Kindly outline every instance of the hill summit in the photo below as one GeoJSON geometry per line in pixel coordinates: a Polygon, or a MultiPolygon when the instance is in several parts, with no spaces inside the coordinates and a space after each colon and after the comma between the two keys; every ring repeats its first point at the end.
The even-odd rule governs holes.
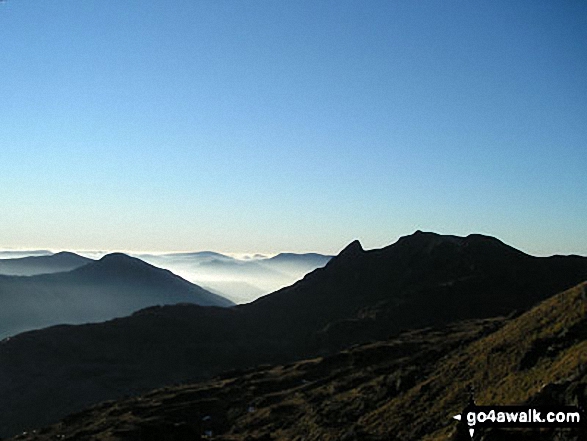
{"type": "Polygon", "coordinates": [[[55,254],[36,256],[31,256],[16,258],[8,258],[0,259],[0,275],[27,276],[32,276],[42,274],[46,274],[69,271],[73,270],[92,262],[92,260],[70,252],[63,251],[55,254]]]}

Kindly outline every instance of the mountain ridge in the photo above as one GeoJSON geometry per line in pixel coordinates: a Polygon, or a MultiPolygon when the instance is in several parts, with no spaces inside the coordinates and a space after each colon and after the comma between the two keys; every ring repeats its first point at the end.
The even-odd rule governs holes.
{"type": "Polygon", "coordinates": [[[0,275],[15,276],[29,276],[70,271],[81,267],[94,261],[93,260],[71,252],[63,251],[51,255],[31,256],[12,258],[6,258],[0,259],[0,275]]]}
{"type": "Polygon", "coordinates": [[[269,315],[269,309],[282,312],[272,321],[272,328],[281,329],[281,333],[296,332],[300,323],[313,328],[315,333],[338,322],[347,326],[356,325],[357,340],[386,337],[403,328],[411,321],[420,325],[439,324],[452,315],[462,318],[480,318],[495,315],[506,315],[513,310],[525,308],[551,294],[565,289],[587,278],[586,266],[587,258],[546,258],[529,256],[489,236],[471,235],[466,237],[446,236],[418,231],[384,248],[365,251],[358,241],[353,241],[324,267],[313,272],[297,283],[241,307],[257,310],[257,317],[269,315]],[[366,326],[370,329],[366,336],[360,328],[366,326]],[[476,297],[468,297],[466,292],[477,292],[476,297]],[[314,309],[306,308],[309,303],[314,309]]]}

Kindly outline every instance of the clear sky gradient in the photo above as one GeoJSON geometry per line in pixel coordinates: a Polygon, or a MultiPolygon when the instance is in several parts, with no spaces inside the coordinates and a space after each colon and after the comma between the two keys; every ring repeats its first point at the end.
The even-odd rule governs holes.
{"type": "Polygon", "coordinates": [[[583,1],[268,1],[8,0],[0,4],[0,247],[27,248],[173,251],[210,249],[222,252],[314,251],[333,254],[357,237],[366,248],[382,247],[417,229],[462,235],[474,232],[493,235],[522,250],[536,254],[587,254],[587,3],[583,1]]]}

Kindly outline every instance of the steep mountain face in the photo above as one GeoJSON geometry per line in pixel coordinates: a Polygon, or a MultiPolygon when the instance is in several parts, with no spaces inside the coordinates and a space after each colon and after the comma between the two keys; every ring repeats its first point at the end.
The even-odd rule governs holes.
{"type": "MultiPolygon", "coordinates": [[[[228,373],[206,382],[167,387],[135,398],[105,403],[71,416],[56,425],[15,439],[44,441],[60,439],[127,440],[196,440],[211,434],[216,441],[287,441],[292,440],[323,441],[446,440],[450,441],[469,440],[468,427],[452,418],[467,406],[471,386],[477,405],[560,405],[585,406],[587,399],[587,283],[583,283],[545,301],[519,317],[464,321],[445,326],[405,332],[389,340],[357,346],[333,355],[306,360],[286,365],[266,366],[246,371],[228,373]]],[[[579,441],[585,439],[585,427],[570,429],[476,429],[476,440],[536,440],[579,441]]]]}
{"type": "MultiPolygon", "coordinates": [[[[180,278],[167,271],[156,268],[137,259],[120,254],[113,254],[69,272],[26,277],[10,276],[0,276],[0,339],[19,332],[63,323],[74,324],[101,321],[124,316],[143,308],[159,304],[194,303],[205,305],[232,306],[231,302],[207,291],[180,278]]],[[[72,256],[62,256],[67,261],[72,256]]]]}
{"type": "Polygon", "coordinates": [[[0,259],[0,275],[29,276],[70,271],[78,268],[94,261],[70,252],[60,252],[52,255],[31,256],[18,258],[6,258],[0,259]]]}
{"type": "Polygon", "coordinates": [[[86,405],[172,383],[206,378],[228,369],[249,367],[264,363],[279,363],[331,354],[351,345],[393,337],[403,330],[448,324],[457,320],[507,315],[528,308],[540,300],[587,279],[587,258],[571,257],[536,258],[520,252],[492,238],[478,235],[459,237],[417,232],[384,249],[364,251],[358,242],[354,242],[324,267],[309,274],[301,281],[249,304],[226,309],[185,305],[146,309],[129,317],[105,323],[78,327],[59,327],[20,335],[0,345],[0,406],[11,411],[0,414],[0,434],[10,434],[27,427],[45,424],[86,405]],[[27,363],[30,359],[40,360],[35,364],[27,363]],[[50,396],[51,406],[45,404],[50,396]]]}

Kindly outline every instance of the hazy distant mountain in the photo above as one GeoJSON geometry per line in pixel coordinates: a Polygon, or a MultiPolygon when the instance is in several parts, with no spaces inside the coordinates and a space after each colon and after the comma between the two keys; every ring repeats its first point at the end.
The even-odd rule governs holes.
{"type": "Polygon", "coordinates": [[[302,254],[290,253],[281,253],[270,258],[260,259],[257,262],[276,271],[290,275],[295,278],[296,281],[301,278],[306,274],[316,269],[324,266],[334,257],[315,253],[306,253],[302,254]]]}
{"type": "Polygon", "coordinates": [[[54,254],[48,250],[0,250],[0,259],[9,259],[26,257],[33,256],[46,256],[54,254]]]}
{"type": "Polygon", "coordinates": [[[112,254],[95,261],[66,253],[48,257],[32,257],[26,259],[56,259],[49,262],[43,261],[47,267],[50,263],[55,269],[60,262],[63,268],[76,262],[91,262],[72,271],[59,273],[26,277],[12,276],[0,276],[0,338],[24,331],[62,323],[75,324],[100,321],[124,316],[145,307],[162,304],[189,303],[218,306],[231,306],[231,302],[184,280],[166,270],[159,269],[140,260],[121,254],[112,254]]]}
{"type": "MultiPolygon", "coordinates": [[[[403,330],[448,324],[458,320],[506,315],[529,308],[541,300],[587,279],[587,258],[575,256],[532,257],[487,236],[475,235],[460,237],[417,232],[383,249],[364,251],[358,242],[353,242],[324,267],[314,271],[292,286],[263,297],[252,303],[231,308],[209,308],[192,305],[180,305],[146,309],[127,317],[100,324],[68,327],[63,326],[22,334],[0,344],[0,418],[0,434],[14,433],[30,425],[44,424],[89,404],[169,384],[210,377],[228,369],[251,367],[263,363],[284,363],[305,358],[323,356],[356,344],[393,337],[403,330]]],[[[93,263],[73,272],[88,271],[93,263]]]]}
{"type": "Polygon", "coordinates": [[[315,253],[304,253],[300,254],[296,253],[281,253],[272,257],[261,259],[261,263],[272,265],[278,265],[286,267],[290,265],[302,265],[309,268],[314,267],[323,267],[333,256],[324,255],[315,253]]]}
{"type": "Polygon", "coordinates": [[[188,265],[198,264],[215,260],[228,261],[236,260],[233,257],[211,251],[201,251],[199,252],[162,253],[160,254],[136,254],[135,256],[150,263],[162,263],[167,262],[182,263],[188,265]]]}
{"type": "Polygon", "coordinates": [[[70,271],[94,261],[70,252],[60,252],[55,254],[49,255],[32,256],[16,258],[8,258],[0,259],[0,275],[30,276],[35,275],[70,271]]]}
{"type": "Polygon", "coordinates": [[[302,254],[282,253],[270,258],[260,255],[251,257],[247,259],[240,259],[210,251],[200,252],[160,254],[137,254],[136,257],[159,267],[168,269],[194,283],[212,288],[216,292],[238,303],[245,303],[256,299],[263,295],[293,284],[307,273],[325,265],[332,257],[313,253],[302,254]]]}

